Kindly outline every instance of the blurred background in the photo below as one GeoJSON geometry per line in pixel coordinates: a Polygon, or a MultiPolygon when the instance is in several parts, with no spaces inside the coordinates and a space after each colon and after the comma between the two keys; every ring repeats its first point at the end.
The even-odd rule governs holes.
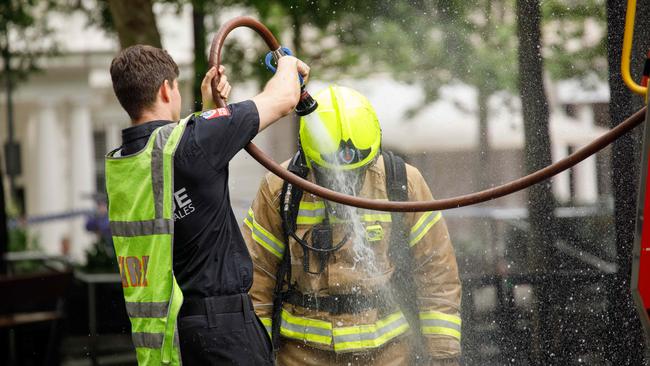
{"type": "MultiPolygon", "coordinates": [[[[622,0],[415,0],[411,1],[203,0],[3,0],[0,4],[1,97],[0,102],[0,270],[0,365],[58,365],[135,364],[108,226],[104,182],[104,155],[121,144],[121,132],[130,122],[114,96],[108,68],[119,49],[139,42],[166,48],[179,65],[184,114],[201,109],[199,85],[207,68],[208,45],[220,25],[236,15],[253,15],[267,25],[279,40],[313,68],[309,90],[314,93],[332,83],[352,87],[365,94],[376,108],[383,132],[383,147],[397,153],[421,170],[435,197],[446,198],[502,184],[566,157],[639,109],[644,101],[624,88],[619,72],[625,5],[622,0]]],[[[522,192],[476,206],[444,211],[461,270],[463,286],[463,365],[642,365],[646,363],[645,340],[630,298],[630,276],[642,129],[638,128],[609,147],[549,181],[522,192]]],[[[233,90],[231,101],[242,101],[256,94],[270,76],[262,61],[267,50],[254,31],[238,29],[231,34],[224,50],[224,60],[233,90]]],[[[236,216],[243,219],[265,170],[243,151],[230,164],[231,197],[236,216]]],[[[296,150],[297,120],[291,115],[253,140],[277,161],[287,160],[296,150]]],[[[638,81],[650,42],[650,1],[640,1],[632,57],[632,75],[638,81]]]]}

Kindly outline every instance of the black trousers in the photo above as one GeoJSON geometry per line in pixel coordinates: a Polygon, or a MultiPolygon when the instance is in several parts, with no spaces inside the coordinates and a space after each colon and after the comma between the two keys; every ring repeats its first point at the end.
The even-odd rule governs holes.
{"type": "Polygon", "coordinates": [[[241,295],[223,296],[200,299],[186,299],[180,313],[178,324],[179,338],[182,361],[184,366],[203,365],[225,365],[258,366],[273,365],[271,341],[263,325],[254,312],[250,298],[246,293],[241,295]]]}

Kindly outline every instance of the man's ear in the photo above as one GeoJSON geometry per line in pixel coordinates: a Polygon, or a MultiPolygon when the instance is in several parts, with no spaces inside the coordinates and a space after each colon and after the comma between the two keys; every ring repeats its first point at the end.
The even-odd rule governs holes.
{"type": "Polygon", "coordinates": [[[170,103],[171,101],[171,97],[172,93],[171,93],[173,86],[174,85],[170,84],[169,80],[165,79],[163,83],[160,88],[160,92],[161,100],[165,103],[170,103]]]}

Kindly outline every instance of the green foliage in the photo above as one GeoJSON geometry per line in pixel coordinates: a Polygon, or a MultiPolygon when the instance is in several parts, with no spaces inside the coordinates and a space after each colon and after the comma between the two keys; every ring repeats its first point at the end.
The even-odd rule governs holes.
{"type": "Polygon", "coordinates": [[[9,252],[24,251],[29,249],[27,233],[25,229],[18,227],[9,230],[9,241],[8,250],[9,252]]]}
{"type": "MultiPolygon", "coordinates": [[[[476,86],[485,96],[501,90],[515,91],[517,86],[517,38],[515,0],[479,0],[471,2],[459,0],[423,0],[386,2],[339,0],[314,1],[310,0],[157,0],[158,2],[177,5],[179,12],[185,4],[199,5],[205,9],[206,28],[209,34],[220,27],[214,17],[228,7],[248,7],[283,43],[312,65],[313,78],[335,82],[343,77],[363,77],[375,72],[391,72],[398,80],[420,84],[424,88],[427,102],[436,98],[438,86],[458,81],[476,86]]],[[[604,0],[549,0],[542,2],[545,67],[554,79],[579,77],[595,72],[602,77],[606,71],[605,32],[605,11],[604,0]],[[585,36],[587,26],[591,29],[603,29],[603,36],[594,41],[585,36]]],[[[257,39],[249,45],[231,41],[224,46],[224,61],[232,81],[253,79],[262,85],[270,76],[261,61],[267,51],[266,46],[257,39]]],[[[105,2],[98,2],[97,6],[85,8],[89,18],[110,31],[112,26],[105,2]]]]}
{"type": "Polygon", "coordinates": [[[111,273],[116,272],[118,268],[114,253],[107,250],[109,244],[108,244],[102,239],[100,239],[86,250],[86,263],[83,267],[84,272],[91,273],[111,273]]]}
{"type": "Polygon", "coordinates": [[[87,24],[100,26],[103,29],[108,32],[115,32],[115,27],[108,4],[108,1],[94,1],[72,0],[58,0],[58,3],[60,10],[68,12],[75,11],[81,11],[87,18],[87,24]]]}
{"type": "Polygon", "coordinates": [[[7,77],[6,66],[8,59],[11,71],[10,76],[13,82],[24,79],[31,73],[38,69],[38,60],[44,56],[51,55],[56,51],[56,46],[47,36],[50,32],[47,22],[47,17],[41,16],[58,5],[57,0],[5,0],[0,3],[0,51],[2,55],[3,69],[2,78],[7,77]]]}
{"type": "MultiPolygon", "coordinates": [[[[27,230],[21,226],[17,226],[9,229],[9,235],[8,252],[35,251],[39,250],[39,246],[37,238],[33,238],[30,242],[27,230]]],[[[42,269],[42,263],[37,260],[23,260],[21,261],[17,261],[11,264],[12,272],[16,274],[28,273],[32,273],[42,269]]]]}
{"type": "Polygon", "coordinates": [[[456,81],[460,81],[486,89],[487,94],[501,89],[513,89],[516,85],[516,37],[512,1],[483,0],[471,3],[452,0],[396,2],[342,1],[259,1],[251,0],[246,3],[258,11],[263,22],[273,30],[279,25],[291,24],[295,42],[299,41],[300,56],[310,63],[316,78],[334,81],[345,76],[363,77],[374,72],[392,72],[398,80],[417,83],[424,88],[428,101],[437,97],[438,86],[456,81]],[[296,40],[295,33],[299,27],[300,37],[296,40]]]}
{"type": "Polygon", "coordinates": [[[590,74],[596,74],[602,79],[607,79],[607,49],[606,8],[604,0],[583,0],[579,2],[564,0],[551,0],[542,2],[542,8],[546,41],[544,49],[546,68],[554,79],[581,78],[590,74]],[[592,32],[586,32],[588,27],[592,32]]]}

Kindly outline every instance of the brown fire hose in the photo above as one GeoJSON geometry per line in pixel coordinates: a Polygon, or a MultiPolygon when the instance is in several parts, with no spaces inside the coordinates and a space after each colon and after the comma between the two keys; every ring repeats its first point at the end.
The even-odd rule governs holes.
{"type": "MultiPolygon", "coordinates": [[[[383,201],[351,196],[327,189],[293,174],[274,161],[254,144],[249,142],[245,150],[262,165],[279,177],[301,188],[306,191],[328,200],[351,206],[382,211],[407,212],[417,212],[441,210],[472,205],[505,196],[518,191],[545,180],[573,166],[604,148],[618,138],[643,122],[645,117],[646,106],[617,126],[567,157],[542,169],[523,177],[505,184],[478,192],[440,200],[409,202],[383,201]]],[[[226,36],[234,29],[238,27],[247,27],[256,31],[264,40],[272,52],[281,46],[267,27],[251,17],[237,17],[224,24],[215,36],[211,46],[209,62],[210,66],[219,66],[221,62],[221,52],[226,36]]],[[[219,96],[216,88],[219,80],[213,80],[212,87],[216,105],[223,108],[226,104],[219,96]]]]}

